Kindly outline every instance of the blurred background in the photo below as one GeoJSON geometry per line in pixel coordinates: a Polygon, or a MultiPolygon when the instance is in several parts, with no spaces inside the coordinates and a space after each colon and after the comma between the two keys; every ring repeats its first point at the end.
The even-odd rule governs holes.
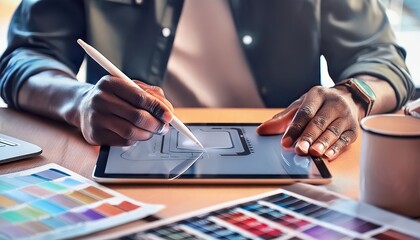
{"type": "MultiPolygon", "coordinates": [[[[416,98],[420,96],[420,0],[379,0],[384,4],[387,9],[387,15],[395,31],[399,44],[403,46],[408,52],[406,61],[411,73],[417,89],[416,98]]],[[[0,53],[3,53],[7,45],[7,36],[8,24],[15,9],[20,2],[17,0],[0,0],[0,53]]],[[[325,61],[323,61],[323,65],[321,66],[322,80],[322,84],[326,86],[331,86],[332,82],[328,75],[325,61]]],[[[5,106],[4,102],[0,99],[0,107],[5,106]]],[[[83,76],[83,74],[79,74],[79,76],[83,76]]]]}

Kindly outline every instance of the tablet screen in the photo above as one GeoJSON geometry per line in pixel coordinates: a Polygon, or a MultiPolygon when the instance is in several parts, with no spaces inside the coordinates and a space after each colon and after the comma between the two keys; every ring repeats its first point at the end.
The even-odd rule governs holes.
{"type": "Polygon", "coordinates": [[[330,176],[322,160],[318,159],[316,161],[309,156],[297,156],[292,149],[285,149],[280,146],[281,135],[269,136],[259,136],[256,132],[257,124],[188,124],[189,128],[205,147],[205,152],[172,127],[167,134],[162,136],[156,135],[146,141],[140,141],[131,146],[123,147],[102,147],[95,175],[118,178],[172,179],[177,178],[219,179],[223,178],[228,179],[271,179],[291,178],[318,179],[329,178],[330,176]]]}

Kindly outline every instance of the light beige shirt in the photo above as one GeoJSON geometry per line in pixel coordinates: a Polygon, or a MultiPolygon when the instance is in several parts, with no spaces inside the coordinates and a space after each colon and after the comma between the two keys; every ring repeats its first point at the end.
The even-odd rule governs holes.
{"type": "Polygon", "coordinates": [[[257,91],[253,77],[247,64],[238,39],[228,4],[226,0],[186,0],[177,31],[173,49],[168,64],[168,72],[162,87],[166,96],[175,107],[265,107],[257,91]]]}

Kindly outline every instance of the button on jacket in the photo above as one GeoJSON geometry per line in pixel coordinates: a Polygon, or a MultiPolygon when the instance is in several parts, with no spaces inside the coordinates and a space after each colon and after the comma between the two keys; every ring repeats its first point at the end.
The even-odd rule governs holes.
{"type": "MultiPolygon", "coordinates": [[[[238,37],[262,99],[267,107],[285,107],[312,87],[320,84],[320,56],[324,55],[328,63],[331,79],[337,81],[361,74],[376,76],[389,82],[395,90],[399,108],[409,99],[414,88],[404,62],[405,51],[395,43],[395,38],[382,6],[378,0],[230,0],[229,4],[234,21],[238,37]]],[[[179,19],[183,9],[183,1],[179,0],[37,0],[23,0],[13,16],[8,35],[9,46],[0,58],[0,84],[1,96],[10,107],[18,108],[17,99],[20,86],[30,76],[45,70],[59,70],[75,76],[85,56],[83,50],[75,43],[78,38],[84,39],[100,51],[131,78],[141,80],[153,85],[160,85],[164,78],[179,19]]],[[[106,72],[88,57],[87,62],[87,81],[95,84],[106,72]]]]}

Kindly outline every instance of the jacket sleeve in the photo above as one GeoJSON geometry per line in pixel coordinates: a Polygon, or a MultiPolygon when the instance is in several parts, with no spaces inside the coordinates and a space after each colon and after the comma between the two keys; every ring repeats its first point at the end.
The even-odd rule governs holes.
{"type": "Polygon", "coordinates": [[[77,45],[76,39],[85,37],[85,17],[83,1],[75,0],[23,0],[18,7],[13,16],[9,27],[8,38],[8,47],[0,58],[0,94],[9,107],[18,108],[18,93],[20,88],[26,79],[33,75],[46,70],[56,70],[66,73],[74,78],[83,60],[84,54],[82,49],[77,45]]]}
{"type": "Polygon", "coordinates": [[[329,73],[332,79],[336,81],[363,74],[374,76],[389,82],[395,92],[398,104],[397,109],[401,108],[410,98],[414,91],[414,86],[405,63],[405,59],[406,53],[404,49],[396,44],[396,39],[386,15],[383,7],[378,0],[321,0],[321,52],[325,57],[328,63],[329,73]]]}

